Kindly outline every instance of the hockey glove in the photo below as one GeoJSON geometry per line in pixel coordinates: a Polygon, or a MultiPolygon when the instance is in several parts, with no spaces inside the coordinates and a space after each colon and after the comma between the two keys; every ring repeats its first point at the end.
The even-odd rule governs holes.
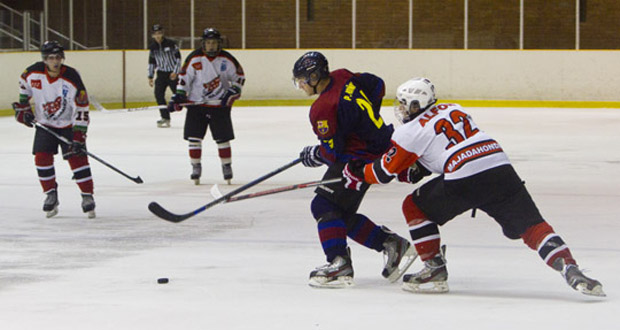
{"type": "Polygon", "coordinates": [[[361,160],[353,160],[346,164],[342,172],[344,180],[345,180],[344,184],[345,188],[359,191],[362,187],[362,184],[365,183],[364,178],[363,170],[366,163],[361,160]]]}
{"type": "Polygon", "coordinates": [[[417,161],[415,164],[408,168],[398,174],[397,179],[399,182],[412,183],[416,183],[422,180],[426,176],[432,174],[417,161]]]}
{"type": "Polygon", "coordinates": [[[241,90],[238,86],[233,86],[228,89],[224,95],[221,100],[221,106],[226,107],[231,107],[236,100],[240,98],[241,90]]]}
{"type": "Polygon", "coordinates": [[[74,130],[73,135],[73,139],[71,144],[67,152],[64,156],[67,158],[75,156],[82,156],[86,155],[87,150],[85,145],[86,133],[81,130],[74,130]]]}
{"type": "Polygon", "coordinates": [[[320,148],[319,144],[314,146],[306,146],[300,153],[299,157],[302,163],[306,167],[319,167],[327,162],[321,157],[320,152],[320,148]]]}
{"type": "Polygon", "coordinates": [[[183,104],[188,102],[187,97],[185,94],[181,93],[175,93],[172,97],[166,109],[170,112],[182,111],[182,106],[179,104],[183,104]]]}
{"type": "Polygon", "coordinates": [[[15,112],[15,117],[18,122],[23,124],[29,127],[33,127],[33,122],[35,118],[29,103],[24,104],[15,102],[11,104],[15,112]]]}

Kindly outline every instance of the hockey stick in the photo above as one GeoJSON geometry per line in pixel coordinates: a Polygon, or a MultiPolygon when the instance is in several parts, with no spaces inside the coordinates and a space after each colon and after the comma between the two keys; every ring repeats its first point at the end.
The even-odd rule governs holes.
{"type": "Polygon", "coordinates": [[[148,209],[155,215],[164,220],[175,223],[181,222],[218,204],[225,202],[231,197],[260,183],[288,169],[301,162],[301,158],[299,158],[277,169],[254,180],[202,206],[197,209],[185,214],[174,214],[165,209],[159,204],[156,202],[152,202],[148,205],[148,209]]]}
{"type": "MultiPolygon", "coordinates": [[[[111,169],[138,184],[144,183],[143,181],[139,176],[135,177],[132,177],[117,168],[95,155],[86,150],[85,149],[85,153],[89,156],[95,159],[111,169]]],[[[37,122],[33,122],[36,126],[36,127],[44,130],[52,135],[65,144],[70,145],[73,143],[63,136],[62,136],[45,126],[37,122]]]]}
{"type": "MultiPolygon", "coordinates": [[[[102,105],[95,101],[96,102],[92,102],[95,107],[105,113],[133,112],[139,111],[163,109],[167,108],[167,105],[162,105],[142,107],[131,108],[115,109],[110,110],[103,107],[102,105]]],[[[211,101],[192,103],[185,103],[177,104],[182,107],[196,105],[220,105],[222,101],[218,100],[209,100],[211,101]]]]}
{"type": "MultiPolygon", "coordinates": [[[[224,201],[223,203],[227,203],[237,201],[253,198],[274,194],[294,190],[308,188],[317,186],[322,185],[335,183],[340,182],[343,178],[332,178],[332,179],[312,181],[304,183],[296,184],[291,185],[247,194],[237,196],[233,196],[224,201]]],[[[220,191],[216,183],[210,191],[214,198],[220,198],[223,196],[220,191]]]]}

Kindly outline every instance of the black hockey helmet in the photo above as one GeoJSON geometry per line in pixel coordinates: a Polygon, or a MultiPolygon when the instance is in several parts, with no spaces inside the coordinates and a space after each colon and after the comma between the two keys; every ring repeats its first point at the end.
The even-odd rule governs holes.
{"type": "Polygon", "coordinates": [[[43,59],[45,60],[47,56],[52,54],[56,54],[60,55],[63,59],[65,58],[64,49],[62,45],[57,41],[46,41],[41,47],[41,54],[43,59]]]}
{"type": "Polygon", "coordinates": [[[203,47],[204,50],[204,45],[206,40],[209,39],[213,39],[217,40],[218,44],[218,47],[216,51],[207,52],[205,51],[208,56],[213,57],[218,55],[222,48],[222,38],[220,33],[217,29],[213,28],[208,28],[203,31],[202,37],[203,47]]]}
{"type": "Polygon", "coordinates": [[[163,31],[164,29],[164,27],[160,24],[154,24],[152,27],[152,32],[163,31]]]}
{"type": "Polygon", "coordinates": [[[293,69],[293,78],[295,86],[299,89],[299,82],[303,82],[314,88],[316,93],[316,87],[322,78],[323,79],[329,77],[329,73],[328,62],[325,56],[319,52],[315,51],[309,51],[300,57],[295,63],[293,69]]]}

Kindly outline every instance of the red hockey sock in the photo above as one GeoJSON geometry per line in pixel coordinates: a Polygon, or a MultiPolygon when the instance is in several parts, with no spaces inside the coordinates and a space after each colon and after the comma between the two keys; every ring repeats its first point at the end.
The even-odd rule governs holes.
{"type": "Polygon", "coordinates": [[[526,245],[532,249],[537,250],[539,255],[547,265],[557,270],[561,270],[561,264],[557,263],[558,259],[563,259],[564,263],[569,264],[577,264],[568,247],[559,235],[556,234],[551,226],[546,222],[542,222],[528,228],[521,236],[526,245]]]}
{"type": "Polygon", "coordinates": [[[422,260],[425,261],[430,259],[439,253],[440,247],[440,236],[437,224],[434,223],[428,220],[426,215],[420,210],[409,195],[405,199],[402,207],[405,218],[409,227],[410,234],[417,252],[422,260]]]}
{"type": "Polygon", "coordinates": [[[202,151],[202,142],[200,139],[196,139],[190,138],[189,140],[188,138],[189,144],[189,154],[190,158],[192,161],[192,163],[199,163],[201,159],[202,151]]]}
{"type": "Polygon", "coordinates": [[[73,177],[78,185],[82,193],[93,194],[94,190],[94,186],[92,176],[87,156],[74,156],[67,159],[73,172],[73,177]]]}
{"type": "Polygon", "coordinates": [[[55,169],[53,164],[54,162],[53,154],[41,152],[37,152],[35,155],[35,164],[37,171],[40,183],[42,187],[44,194],[56,188],[57,184],[55,178],[55,169]]]}

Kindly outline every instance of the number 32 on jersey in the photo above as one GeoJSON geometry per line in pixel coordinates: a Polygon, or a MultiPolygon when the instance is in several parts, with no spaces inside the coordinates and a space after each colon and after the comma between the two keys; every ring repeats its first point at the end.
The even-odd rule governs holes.
{"type": "MultiPolygon", "coordinates": [[[[438,135],[443,134],[449,141],[445,148],[446,150],[451,148],[457,144],[464,141],[464,140],[473,136],[479,132],[479,129],[473,127],[469,116],[465,113],[457,109],[454,109],[449,112],[448,116],[437,121],[434,126],[435,133],[438,135]]],[[[439,104],[438,106],[434,107],[420,119],[420,123],[423,127],[442,110],[446,110],[453,104],[439,104]]]]}

